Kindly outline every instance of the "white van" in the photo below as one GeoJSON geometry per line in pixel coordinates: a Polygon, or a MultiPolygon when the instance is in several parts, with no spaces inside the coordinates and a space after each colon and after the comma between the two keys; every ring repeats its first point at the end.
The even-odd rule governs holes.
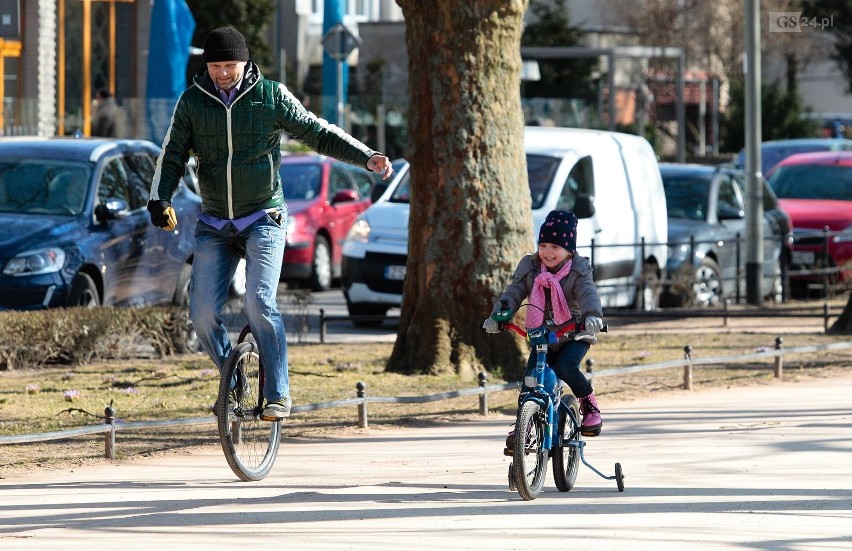
{"type": "MultiPolygon", "coordinates": [[[[592,259],[596,284],[604,307],[656,308],[665,271],[667,248],[667,215],[664,191],[658,163],[650,144],[642,137],[612,132],[568,128],[526,127],[525,146],[532,205],[531,216],[535,237],[548,212],[555,209],[573,210],[579,217],[577,252],[592,259]]],[[[404,165],[381,197],[357,219],[343,245],[343,289],[350,315],[385,315],[389,308],[400,306],[407,255],[410,171],[404,165]]],[[[378,322],[360,322],[365,326],[378,322]]]]}

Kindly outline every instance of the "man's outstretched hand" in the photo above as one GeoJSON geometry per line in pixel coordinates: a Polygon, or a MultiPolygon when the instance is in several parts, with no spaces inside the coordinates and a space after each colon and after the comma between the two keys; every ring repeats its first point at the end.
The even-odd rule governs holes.
{"type": "Polygon", "coordinates": [[[393,173],[392,164],[387,156],[377,154],[372,156],[367,163],[367,167],[369,170],[380,174],[383,180],[388,179],[393,173]]]}
{"type": "Polygon", "coordinates": [[[147,208],[150,214],[152,224],[167,231],[174,231],[177,225],[177,221],[175,211],[169,202],[160,200],[152,200],[147,203],[147,208]]]}

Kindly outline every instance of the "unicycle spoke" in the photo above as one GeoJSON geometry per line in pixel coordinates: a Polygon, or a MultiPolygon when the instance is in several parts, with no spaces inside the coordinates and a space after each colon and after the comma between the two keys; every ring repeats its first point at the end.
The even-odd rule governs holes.
{"type": "Polygon", "coordinates": [[[243,342],[233,349],[229,357],[227,367],[220,382],[218,409],[217,414],[220,442],[227,461],[232,470],[243,481],[255,481],[264,478],[270,471],[274,463],[280,441],[280,423],[261,420],[259,416],[262,404],[262,367],[255,345],[249,342],[243,342]],[[227,404],[224,408],[220,404],[227,404]]]}

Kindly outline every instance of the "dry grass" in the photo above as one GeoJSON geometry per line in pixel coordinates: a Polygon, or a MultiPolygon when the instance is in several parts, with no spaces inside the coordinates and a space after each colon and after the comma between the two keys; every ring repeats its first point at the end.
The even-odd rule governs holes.
{"type": "MultiPolygon", "coordinates": [[[[105,407],[112,403],[120,419],[128,422],[210,416],[210,424],[151,430],[119,431],[116,446],[120,459],[200,445],[217,445],[214,417],[208,411],[215,398],[218,376],[205,356],[191,355],[157,360],[141,360],[95,363],[79,367],[0,372],[0,435],[38,433],[98,423],[105,407]]],[[[290,368],[293,401],[296,405],[356,397],[356,382],[364,382],[371,396],[417,396],[476,386],[476,382],[452,376],[405,376],[384,371],[384,364],[391,351],[391,344],[291,345],[290,368]]],[[[681,359],[686,343],[694,347],[693,357],[727,356],[754,352],[774,346],[774,336],[766,334],[707,333],[658,332],[625,336],[608,335],[589,352],[596,370],[681,359]]],[[[40,443],[4,445],[0,472],[23,469],[36,465],[47,467],[93,461],[103,456],[103,435],[40,443]]],[[[460,416],[475,415],[479,408],[477,395],[421,404],[369,404],[369,430],[447,422],[460,416]]],[[[604,408],[608,401],[630,400],[667,391],[681,391],[682,367],[597,378],[594,386],[604,408]]],[[[297,414],[285,423],[284,436],[320,437],[338,433],[358,433],[356,406],[297,414]]],[[[773,379],[771,359],[764,362],[697,367],[694,376],[695,388],[769,384],[773,379]]],[[[852,374],[852,351],[791,355],[785,358],[785,378],[828,377],[852,374]]],[[[845,341],[845,338],[814,333],[784,335],[785,347],[845,341]]],[[[513,390],[489,395],[490,410],[513,415],[517,396],[513,390]]],[[[489,385],[504,382],[490,377],[489,385]]]]}

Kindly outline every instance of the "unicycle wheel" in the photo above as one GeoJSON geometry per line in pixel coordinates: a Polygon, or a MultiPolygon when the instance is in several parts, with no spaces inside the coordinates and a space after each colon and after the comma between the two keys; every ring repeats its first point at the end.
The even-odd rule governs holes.
{"type": "Polygon", "coordinates": [[[254,343],[242,342],[233,349],[221,379],[217,404],[218,434],[226,460],[235,474],[243,481],[259,481],[268,475],[275,461],[280,442],[280,422],[268,422],[260,419],[263,403],[262,391],[264,374],[257,349],[254,343]]]}
{"type": "Polygon", "coordinates": [[[617,484],[619,492],[623,492],[625,488],[624,483],[624,477],[621,464],[617,462],[615,464],[615,477],[617,484]]]}

